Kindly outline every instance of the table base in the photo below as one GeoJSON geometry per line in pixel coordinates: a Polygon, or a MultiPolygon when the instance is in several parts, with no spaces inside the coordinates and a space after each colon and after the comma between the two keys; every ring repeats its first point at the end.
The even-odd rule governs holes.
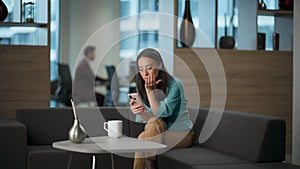
{"type": "MultiPolygon", "coordinates": [[[[92,155],[92,169],[96,169],[96,155],[92,155]]],[[[72,169],[70,168],[73,155],[73,153],[71,153],[69,157],[69,159],[67,169],[72,169]]],[[[115,169],[113,155],[114,154],[110,153],[111,157],[111,169],[115,169]]]]}

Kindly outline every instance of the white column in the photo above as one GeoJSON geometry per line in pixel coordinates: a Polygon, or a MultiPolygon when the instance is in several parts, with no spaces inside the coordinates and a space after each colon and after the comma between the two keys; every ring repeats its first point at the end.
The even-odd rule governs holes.
{"type": "Polygon", "coordinates": [[[293,47],[294,51],[293,56],[294,57],[293,62],[293,114],[293,144],[292,142],[293,150],[292,148],[293,162],[295,164],[300,165],[300,103],[299,105],[300,97],[300,65],[300,51],[299,47],[300,41],[300,1],[295,0],[297,1],[294,1],[294,38],[293,47]]]}

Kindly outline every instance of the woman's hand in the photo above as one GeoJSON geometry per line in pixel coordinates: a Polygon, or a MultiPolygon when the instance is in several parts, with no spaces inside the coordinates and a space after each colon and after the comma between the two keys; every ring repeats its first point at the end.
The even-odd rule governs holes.
{"type": "Polygon", "coordinates": [[[131,111],[135,114],[138,114],[146,112],[145,107],[142,105],[134,105],[134,101],[132,100],[130,100],[130,104],[129,102],[130,106],[131,111]]]}
{"type": "Polygon", "coordinates": [[[138,115],[137,114],[143,119],[146,121],[147,121],[152,117],[146,113],[146,110],[144,106],[142,105],[134,105],[134,101],[132,99],[130,102],[130,108],[133,113],[134,114],[138,115]]]}
{"type": "Polygon", "coordinates": [[[145,84],[145,89],[148,90],[153,90],[157,87],[155,86],[158,85],[162,80],[160,79],[156,81],[155,80],[155,75],[153,74],[151,74],[149,75],[144,78],[145,84]]]}

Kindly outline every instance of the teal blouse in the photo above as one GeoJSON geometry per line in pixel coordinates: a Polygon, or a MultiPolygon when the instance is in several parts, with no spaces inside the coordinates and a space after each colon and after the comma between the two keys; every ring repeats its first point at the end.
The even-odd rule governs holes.
{"type": "MultiPolygon", "coordinates": [[[[159,108],[158,112],[156,116],[160,118],[166,123],[168,130],[191,130],[193,126],[192,122],[189,115],[187,108],[187,103],[188,101],[185,95],[183,84],[181,80],[175,77],[174,76],[174,80],[172,81],[168,87],[168,93],[164,100],[160,101],[159,104],[159,108]]],[[[149,106],[145,105],[146,110],[149,115],[154,116],[149,106]]],[[[138,116],[137,114],[136,119],[137,122],[146,123],[146,121],[142,119],[139,115],[138,116]]]]}

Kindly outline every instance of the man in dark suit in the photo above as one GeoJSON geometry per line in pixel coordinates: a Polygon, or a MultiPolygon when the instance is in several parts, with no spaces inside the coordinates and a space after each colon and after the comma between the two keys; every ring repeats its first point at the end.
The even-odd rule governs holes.
{"type": "Polygon", "coordinates": [[[104,99],[104,95],[99,93],[95,93],[95,82],[98,82],[102,84],[105,84],[109,81],[106,79],[104,79],[95,75],[90,67],[89,62],[94,60],[95,58],[95,47],[93,46],[89,46],[85,48],[84,52],[85,58],[81,61],[77,67],[73,84],[73,95],[74,101],[78,104],[84,103],[88,105],[89,106],[96,106],[96,102],[98,106],[103,106],[104,99]]]}

